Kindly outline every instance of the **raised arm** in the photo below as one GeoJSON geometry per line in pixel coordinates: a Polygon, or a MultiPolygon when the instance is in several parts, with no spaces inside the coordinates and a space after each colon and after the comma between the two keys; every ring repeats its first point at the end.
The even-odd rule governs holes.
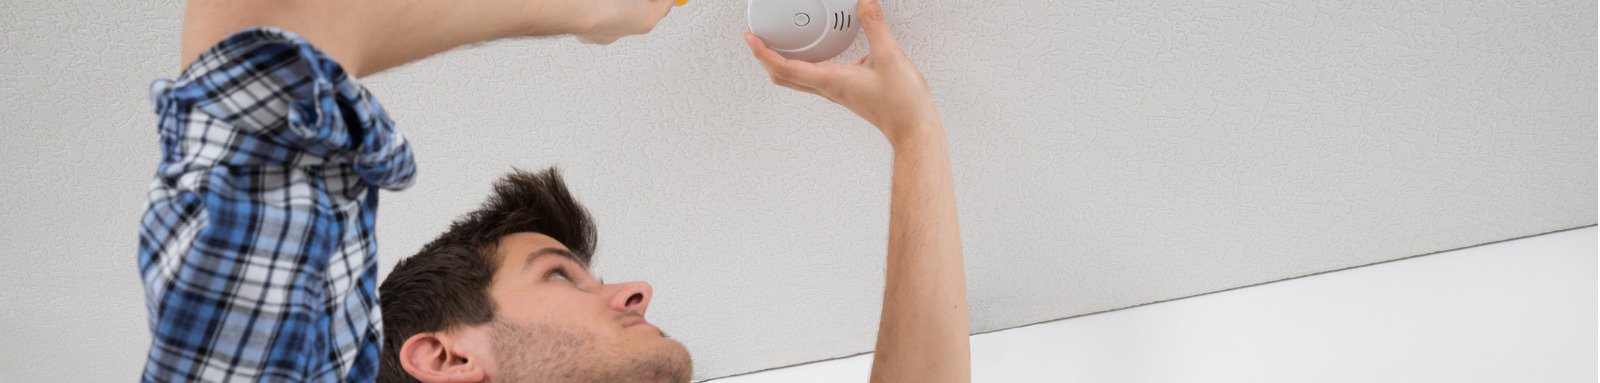
{"type": "Polygon", "coordinates": [[[969,327],[964,272],[952,178],[945,133],[924,78],[901,50],[887,28],[881,8],[876,0],[859,0],[858,9],[872,52],[851,65],[834,62],[811,63],[784,59],[751,33],[745,38],[775,84],[824,97],[851,110],[878,128],[894,149],[886,284],[872,372],[873,382],[970,382],[969,327]]]}
{"type": "Polygon", "coordinates": [[[235,32],[252,27],[277,27],[294,32],[315,44],[356,77],[372,74],[460,46],[504,38],[574,34],[587,43],[608,44],[622,37],[647,33],[669,12],[674,0],[320,0],[191,0],[186,5],[182,35],[181,62],[185,67],[203,51],[235,32]]]}

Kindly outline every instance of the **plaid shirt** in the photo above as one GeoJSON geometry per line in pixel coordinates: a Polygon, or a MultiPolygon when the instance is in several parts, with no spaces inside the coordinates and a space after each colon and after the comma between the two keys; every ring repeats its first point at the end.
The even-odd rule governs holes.
{"type": "Polygon", "coordinates": [[[143,381],[372,381],[376,374],[382,330],[375,285],[377,275],[374,224],[379,188],[398,190],[408,187],[416,170],[410,148],[371,94],[321,51],[294,34],[263,27],[234,34],[203,54],[175,80],[158,80],[151,86],[162,152],[141,225],[138,264],[145,288],[152,340],[143,381]]]}

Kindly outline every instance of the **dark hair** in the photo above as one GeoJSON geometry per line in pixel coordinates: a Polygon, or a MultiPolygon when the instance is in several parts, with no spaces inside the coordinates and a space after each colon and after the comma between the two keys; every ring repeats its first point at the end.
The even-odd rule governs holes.
{"type": "Polygon", "coordinates": [[[417,382],[401,368],[398,354],[405,341],[415,334],[448,330],[457,326],[487,323],[494,318],[495,306],[487,292],[501,259],[495,246],[503,236],[523,232],[533,232],[550,236],[567,247],[582,265],[589,265],[597,241],[594,226],[588,213],[570,194],[558,171],[552,167],[542,172],[532,173],[515,169],[494,184],[493,194],[476,210],[455,221],[447,231],[426,245],[416,254],[399,262],[379,287],[379,294],[384,330],[378,380],[384,382],[417,382]]]}

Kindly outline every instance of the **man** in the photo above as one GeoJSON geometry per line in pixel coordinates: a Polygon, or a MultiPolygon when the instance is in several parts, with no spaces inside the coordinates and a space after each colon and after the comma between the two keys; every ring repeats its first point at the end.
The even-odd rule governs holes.
{"type": "Polygon", "coordinates": [[[377,373],[382,329],[375,287],[377,275],[374,228],[378,188],[404,189],[415,173],[411,150],[372,95],[353,79],[466,44],[508,37],[574,34],[585,42],[608,43],[624,36],[648,32],[669,12],[673,0],[191,0],[186,3],[181,48],[185,69],[177,79],[156,81],[150,93],[157,112],[162,156],[141,225],[138,263],[145,288],[152,340],[142,381],[372,381],[377,373]]]}
{"type": "MultiPolygon", "coordinates": [[[[372,226],[377,187],[403,189],[413,173],[409,149],[368,93],[344,74],[370,74],[464,44],[503,37],[575,33],[584,41],[607,43],[625,35],[647,32],[667,11],[664,0],[492,1],[441,4],[356,1],[333,4],[286,2],[269,6],[191,2],[185,18],[185,58],[218,39],[175,83],[159,82],[153,93],[162,122],[164,157],[141,234],[140,266],[146,281],[154,339],[144,380],[371,380],[377,372],[378,332],[386,333],[382,374],[384,381],[687,381],[690,369],[686,351],[643,320],[651,293],[644,283],[602,285],[586,269],[593,246],[593,228],[555,174],[514,174],[497,184],[496,197],[398,267],[383,287],[384,314],[396,317],[388,330],[380,330],[373,302],[372,226]],[[276,26],[299,34],[272,29],[226,34],[250,26],[276,26]],[[540,15],[583,15],[568,19],[540,15]]],[[[779,85],[827,97],[860,115],[882,131],[895,151],[887,282],[873,377],[877,381],[968,381],[967,320],[964,281],[945,137],[924,81],[888,33],[879,4],[869,0],[859,5],[873,53],[854,64],[812,64],[782,59],[750,35],[751,49],[779,85]]]]}
{"type": "MultiPolygon", "coordinates": [[[[454,223],[447,232],[395,267],[379,291],[386,323],[381,382],[687,382],[691,374],[690,357],[683,347],[645,320],[653,291],[643,282],[605,284],[589,273],[595,242],[594,226],[553,168],[538,174],[514,172],[499,181],[486,204],[454,223]]],[[[776,84],[825,97],[850,109],[881,130],[895,150],[887,280],[872,379],[881,382],[948,382],[969,380],[968,330],[964,278],[945,134],[923,78],[891,37],[876,1],[862,0],[858,7],[872,52],[853,64],[803,62],[783,59],[752,34],[745,36],[751,49],[776,84]]]]}

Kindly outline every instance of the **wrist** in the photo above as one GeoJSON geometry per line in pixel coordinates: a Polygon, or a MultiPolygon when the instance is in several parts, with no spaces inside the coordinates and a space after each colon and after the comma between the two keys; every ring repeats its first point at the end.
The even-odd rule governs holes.
{"type": "Polygon", "coordinates": [[[602,22],[603,17],[596,12],[590,11],[585,11],[578,17],[571,18],[567,25],[563,25],[560,34],[577,35],[583,35],[588,34],[596,30],[602,22]]]}
{"type": "Polygon", "coordinates": [[[946,145],[946,136],[942,123],[935,121],[908,123],[884,130],[893,134],[885,136],[896,153],[915,151],[931,147],[941,147],[946,145]]]}

